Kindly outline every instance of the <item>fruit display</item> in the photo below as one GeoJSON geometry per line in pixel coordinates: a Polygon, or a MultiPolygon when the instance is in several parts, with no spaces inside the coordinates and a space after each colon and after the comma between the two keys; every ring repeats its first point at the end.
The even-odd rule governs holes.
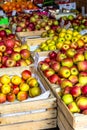
{"type": "Polygon", "coordinates": [[[39,8],[34,4],[34,3],[30,1],[24,2],[25,1],[13,2],[15,1],[11,2],[9,1],[1,5],[2,8],[6,13],[11,12],[14,10],[16,10],[18,12],[22,12],[24,10],[35,10],[39,8]]]}
{"type": "Polygon", "coordinates": [[[13,75],[11,76],[7,74],[4,74],[0,76],[0,103],[5,103],[6,101],[11,102],[13,102],[17,100],[17,101],[21,101],[25,100],[29,98],[33,98],[40,95],[42,92],[41,87],[40,89],[40,85],[37,79],[33,76],[32,77],[32,72],[30,70],[26,70],[26,69],[22,71],[19,77],[19,75],[13,75]]]}
{"type": "Polygon", "coordinates": [[[72,113],[78,113],[87,114],[87,50],[84,46],[76,50],[73,48],[69,48],[68,50],[64,51],[57,51],[59,52],[52,51],[48,53],[48,57],[44,58],[44,60],[40,61],[39,64],[40,69],[43,73],[43,74],[51,84],[54,84],[60,86],[60,90],[59,94],[64,103],[66,104],[69,109],[72,113]]]}
{"type": "Polygon", "coordinates": [[[52,30],[49,31],[50,37],[51,38],[48,38],[45,42],[41,42],[41,43],[35,51],[41,51],[56,50],[60,50],[65,51],[70,48],[74,48],[75,49],[80,48],[85,45],[86,47],[86,44],[85,44],[87,41],[87,36],[82,36],[79,32],[69,29],[63,29],[65,28],[59,30],[61,31],[55,35],[54,31],[52,30]]]}
{"type": "Polygon", "coordinates": [[[41,13],[39,12],[32,12],[31,14],[27,13],[29,14],[23,13],[20,14],[20,15],[12,17],[9,17],[10,24],[13,26],[16,25],[16,30],[14,31],[19,32],[23,32],[27,31],[30,32],[28,31],[43,30],[49,30],[49,29],[54,27],[57,28],[58,28],[58,24],[59,24],[57,20],[53,19],[51,19],[46,15],[43,13],[43,15],[41,11],[41,13]]]}
{"type": "Polygon", "coordinates": [[[72,15],[64,16],[59,19],[59,23],[61,23],[63,21],[64,22],[64,26],[66,26],[69,22],[71,24],[70,27],[71,28],[73,28],[75,30],[79,31],[79,32],[84,29],[87,28],[87,17],[85,17],[80,14],[79,14],[75,17],[72,15]]]}
{"type": "Polygon", "coordinates": [[[31,64],[32,64],[33,60],[33,57],[32,59],[31,54],[29,50],[29,46],[26,44],[22,44],[20,40],[19,40],[15,34],[11,33],[9,33],[9,30],[1,29],[0,32],[0,68],[14,67],[23,66],[27,66],[31,64]]]}

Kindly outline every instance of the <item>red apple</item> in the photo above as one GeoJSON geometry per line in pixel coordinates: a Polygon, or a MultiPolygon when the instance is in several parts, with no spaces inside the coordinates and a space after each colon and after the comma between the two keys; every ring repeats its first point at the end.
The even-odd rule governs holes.
{"type": "Polygon", "coordinates": [[[77,67],[79,71],[87,71],[87,61],[81,61],[77,63],[77,67]]]}
{"type": "Polygon", "coordinates": [[[30,56],[30,51],[26,49],[24,49],[20,51],[21,57],[24,59],[28,59],[30,56]]]}
{"type": "Polygon", "coordinates": [[[11,58],[9,58],[5,61],[5,65],[8,67],[14,67],[16,65],[16,61],[11,58]]]}
{"type": "Polygon", "coordinates": [[[14,93],[10,93],[6,95],[6,97],[7,101],[12,102],[14,102],[16,98],[15,94],[14,93]]]}
{"type": "Polygon", "coordinates": [[[73,60],[70,58],[66,58],[62,60],[61,63],[62,66],[66,66],[70,68],[73,66],[73,60]]]}
{"type": "Polygon", "coordinates": [[[45,70],[44,69],[44,74],[47,78],[56,73],[55,72],[53,69],[49,68],[45,70]]]}
{"type": "Polygon", "coordinates": [[[49,64],[44,62],[43,64],[42,62],[40,69],[43,71],[49,68],[49,64]]]}
{"type": "Polygon", "coordinates": [[[19,91],[19,93],[17,95],[17,100],[22,101],[27,99],[28,97],[28,93],[24,91],[19,91]]]}
{"type": "Polygon", "coordinates": [[[87,85],[84,85],[81,89],[83,95],[87,95],[87,85]]]}
{"type": "Polygon", "coordinates": [[[16,96],[20,90],[18,85],[13,85],[12,88],[11,92],[15,94],[16,96]]]}
{"type": "Polygon", "coordinates": [[[56,59],[59,63],[60,62],[67,57],[65,53],[58,52],[57,55],[56,59]]]}
{"type": "Polygon", "coordinates": [[[11,55],[13,52],[13,48],[11,48],[7,47],[5,53],[4,51],[4,55],[11,55]]]}
{"type": "Polygon", "coordinates": [[[82,111],[87,109],[87,97],[83,96],[81,97],[79,97],[76,102],[77,102],[77,106],[81,109],[79,110],[83,110],[82,111]]]}
{"type": "Polygon", "coordinates": [[[70,92],[72,95],[72,96],[76,98],[77,97],[81,95],[81,88],[77,86],[73,86],[70,91],[70,92]]]}
{"type": "Polygon", "coordinates": [[[56,84],[57,83],[59,78],[57,74],[54,74],[49,77],[48,78],[51,83],[56,84]]]}
{"type": "Polygon", "coordinates": [[[84,55],[81,53],[76,53],[73,58],[73,62],[76,63],[80,61],[84,61],[84,55]]]}
{"type": "Polygon", "coordinates": [[[56,59],[57,55],[58,54],[54,51],[51,51],[51,53],[50,51],[48,55],[50,59],[56,59]]]}
{"type": "Polygon", "coordinates": [[[60,68],[60,63],[56,61],[50,63],[52,64],[50,65],[52,69],[56,72],[58,72],[60,68]]]}
{"type": "Polygon", "coordinates": [[[7,48],[14,48],[15,42],[15,41],[16,40],[12,39],[7,38],[9,39],[6,38],[4,42],[7,48]]]}
{"type": "Polygon", "coordinates": [[[24,72],[23,70],[21,74],[23,79],[26,80],[31,77],[31,71],[27,70],[24,70],[24,72]]]}
{"type": "Polygon", "coordinates": [[[7,35],[6,31],[4,30],[0,30],[0,37],[6,37],[7,35]]]}
{"type": "Polygon", "coordinates": [[[78,76],[74,75],[70,75],[70,77],[68,78],[73,84],[74,86],[78,81],[78,76]]]}

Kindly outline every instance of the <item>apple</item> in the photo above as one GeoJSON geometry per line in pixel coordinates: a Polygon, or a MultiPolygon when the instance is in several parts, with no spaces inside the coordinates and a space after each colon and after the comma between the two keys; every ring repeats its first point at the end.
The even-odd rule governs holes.
{"type": "Polygon", "coordinates": [[[62,87],[60,88],[72,87],[73,87],[73,86],[72,82],[68,79],[64,79],[63,81],[62,79],[60,86],[62,87]]]}
{"type": "Polygon", "coordinates": [[[0,50],[1,52],[5,52],[6,50],[6,46],[5,46],[3,41],[1,41],[0,44],[0,50]]]}
{"type": "Polygon", "coordinates": [[[6,47],[10,48],[14,48],[15,44],[15,40],[13,39],[11,39],[7,38],[9,39],[6,38],[4,43],[6,46],[6,47]]]}
{"type": "Polygon", "coordinates": [[[70,68],[73,66],[73,60],[70,58],[66,58],[62,60],[61,63],[62,66],[66,66],[70,68]]]}
{"type": "Polygon", "coordinates": [[[81,89],[81,91],[83,95],[87,95],[87,85],[84,85],[81,89]]]}
{"type": "Polygon", "coordinates": [[[67,57],[65,53],[59,53],[61,52],[57,53],[56,61],[57,60],[59,62],[60,62],[67,57]]]}
{"type": "Polygon", "coordinates": [[[55,74],[55,70],[51,68],[47,68],[49,69],[44,70],[44,74],[47,78],[54,74],[55,74]]]}
{"type": "Polygon", "coordinates": [[[1,57],[1,63],[4,64],[5,64],[5,63],[8,58],[9,57],[5,55],[1,57]]]}
{"type": "Polygon", "coordinates": [[[70,77],[68,78],[73,84],[73,85],[77,83],[78,81],[78,76],[74,75],[70,75],[70,77]]]}
{"type": "Polygon", "coordinates": [[[76,53],[76,50],[74,48],[70,48],[66,51],[65,55],[66,53],[66,56],[73,58],[73,57],[76,53]]]}
{"type": "Polygon", "coordinates": [[[71,102],[69,105],[68,103],[68,107],[70,111],[70,112],[75,113],[79,113],[80,111],[80,110],[75,101],[71,102]]]}
{"type": "Polygon", "coordinates": [[[18,52],[14,52],[11,54],[11,58],[16,61],[19,61],[21,58],[21,54],[18,52]]]}
{"type": "Polygon", "coordinates": [[[65,40],[71,40],[72,38],[72,34],[66,33],[65,38],[65,40]]]}
{"type": "Polygon", "coordinates": [[[53,62],[52,61],[50,67],[56,72],[58,72],[60,68],[60,63],[56,61],[53,62]]]}
{"type": "Polygon", "coordinates": [[[81,88],[78,86],[73,86],[70,91],[70,94],[74,97],[76,98],[77,97],[81,95],[81,88]]]}
{"type": "Polygon", "coordinates": [[[71,47],[67,44],[63,44],[61,49],[62,51],[66,51],[71,47]]]}
{"type": "Polygon", "coordinates": [[[0,30],[0,37],[2,37],[2,38],[7,36],[7,34],[5,30],[0,30]]]}
{"type": "Polygon", "coordinates": [[[63,37],[59,37],[58,40],[58,42],[60,42],[64,43],[65,42],[65,38],[63,37]]]}
{"type": "Polygon", "coordinates": [[[85,115],[87,115],[87,109],[86,109],[81,112],[81,113],[85,115]]]}
{"type": "Polygon", "coordinates": [[[60,77],[64,78],[68,78],[70,75],[70,70],[67,66],[64,66],[60,67],[60,68],[58,73],[60,77]]]}
{"type": "Polygon", "coordinates": [[[79,78],[79,83],[83,85],[86,85],[87,83],[87,76],[84,76],[80,75],[79,78]]]}
{"type": "Polygon", "coordinates": [[[14,102],[16,98],[15,94],[13,93],[8,93],[6,96],[7,101],[12,102],[14,102]]]}
{"type": "Polygon", "coordinates": [[[24,49],[20,51],[21,57],[24,59],[28,59],[30,56],[30,51],[26,49],[24,49]]]}
{"type": "Polygon", "coordinates": [[[23,70],[21,74],[23,79],[26,80],[31,77],[31,71],[29,70],[24,70],[24,72],[23,70]]]}
{"type": "Polygon", "coordinates": [[[48,79],[51,83],[56,84],[59,79],[60,79],[58,75],[56,74],[54,74],[49,77],[48,78],[48,79]]]}
{"type": "Polygon", "coordinates": [[[81,39],[77,40],[77,42],[78,48],[82,48],[84,46],[85,42],[81,39]]]}
{"type": "Polygon", "coordinates": [[[11,48],[7,47],[4,53],[4,55],[7,55],[5,56],[10,55],[13,53],[13,48],[11,48]]]}
{"type": "Polygon", "coordinates": [[[63,102],[67,105],[71,103],[72,101],[73,103],[73,96],[70,94],[64,94],[62,97],[63,102]]]}
{"type": "Polygon", "coordinates": [[[68,20],[73,20],[74,18],[74,16],[73,15],[69,15],[67,16],[68,20]]]}
{"type": "Polygon", "coordinates": [[[29,96],[31,97],[35,97],[40,95],[41,93],[42,92],[40,87],[36,86],[37,87],[33,87],[29,89],[29,96]]]}
{"type": "Polygon", "coordinates": [[[30,88],[35,87],[37,87],[39,84],[37,79],[36,78],[32,78],[27,81],[27,82],[30,87],[30,88]]]}
{"type": "Polygon", "coordinates": [[[86,61],[87,59],[87,50],[84,51],[84,57],[86,61]]]}
{"type": "Polygon", "coordinates": [[[42,62],[40,69],[43,71],[48,69],[49,68],[49,64],[44,62],[43,64],[42,62]]]}
{"type": "Polygon", "coordinates": [[[17,75],[13,75],[11,79],[12,84],[17,85],[19,85],[22,81],[21,77],[17,75]]]}
{"type": "Polygon", "coordinates": [[[84,97],[79,97],[76,102],[78,107],[79,107],[80,111],[81,109],[82,111],[87,109],[87,97],[83,96],[84,97]]]}
{"type": "Polygon", "coordinates": [[[11,90],[11,92],[15,94],[16,96],[20,90],[18,85],[12,85],[11,90]]]}
{"type": "Polygon", "coordinates": [[[19,91],[19,93],[17,95],[17,100],[22,101],[27,99],[28,97],[28,93],[24,91],[19,91]]]}
{"type": "Polygon", "coordinates": [[[29,85],[26,83],[22,83],[19,85],[20,91],[27,91],[25,92],[29,91],[29,85]]]}
{"type": "Polygon", "coordinates": [[[78,48],[78,46],[77,42],[72,42],[70,45],[71,48],[76,49],[78,48]]]}
{"type": "Polygon", "coordinates": [[[10,82],[10,76],[6,74],[2,75],[0,78],[0,82],[3,84],[9,84],[10,82]]]}
{"type": "Polygon", "coordinates": [[[56,59],[57,55],[58,54],[54,51],[50,51],[52,52],[49,52],[48,57],[51,59],[56,59]]]}
{"type": "Polygon", "coordinates": [[[0,103],[2,103],[6,102],[6,95],[2,93],[0,93],[0,103]]]}
{"type": "Polygon", "coordinates": [[[5,62],[5,66],[8,67],[14,67],[16,65],[16,61],[11,58],[8,58],[5,62]]]}
{"type": "Polygon", "coordinates": [[[64,43],[62,42],[57,42],[56,45],[56,49],[57,49],[61,50],[64,43]]]}
{"type": "Polygon", "coordinates": [[[20,48],[21,48],[21,50],[25,49],[29,50],[29,48],[28,44],[24,43],[26,44],[22,44],[20,48]]]}
{"type": "Polygon", "coordinates": [[[14,66],[27,66],[27,64],[26,60],[22,59],[18,60],[20,61],[16,61],[16,65],[14,66]]]}
{"type": "Polygon", "coordinates": [[[71,93],[70,92],[71,87],[65,86],[67,87],[62,88],[62,89],[61,92],[62,90],[62,95],[67,94],[71,93]]]}
{"type": "Polygon", "coordinates": [[[49,64],[51,61],[51,59],[47,57],[44,59],[44,63],[45,62],[49,64]]]}
{"type": "Polygon", "coordinates": [[[73,61],[75,64],[80,61],[84,61],[84,55],[81,53],[76,53],[73,58],[73,61]]]}
{"type": "Polygon", "coordinates": [[[1,92],[4,94],[6,94],[10,93],[11,89],[10,85],[5,83],[6,84],[3,84],[1,88],[1,92]]]}
{"type": "Polygon", "coordinates": [[[87,72],[83,72],[85,71],[81,72],[80,71],[79,76],[87,76],[87,72]]]}
{"type": "Polygon", "coordinates": [[[79,73],[78,68],[77,70],[77,65],[76,67],[75,65],[70,68],[71,75],[78,75],[79,73]]]}
{"type": "Polygon", "coordinates": [[[81,61],[77,63],[77,67],[79,71],[87,71],[87,61],[81,61]]]}

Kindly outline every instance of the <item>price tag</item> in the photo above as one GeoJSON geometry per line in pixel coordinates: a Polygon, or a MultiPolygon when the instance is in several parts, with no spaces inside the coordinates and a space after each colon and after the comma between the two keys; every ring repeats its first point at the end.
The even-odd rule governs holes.
{"type": "Polygon", "coordinates": [[[15,16],[16,14],[16,10],[13,10],[12,12],[12,16],[15,16]]]}
{"type": "Polygon", "coordinates": [[[39,58],[39,54],[37,53],[35,53],[35,60],[34,65],[35,63],[35,68],[37,69],[39,58]]]}
{"type": "Polygon", "coordinates": [[[87,34],[87,29],[85,29],[79,32],[81,33],[79,34],[83,35],[87,34]]]}
{"type": "Polygon", "coordinates": [[[65,27],[64,26],[65,20],[64,22],[63,18],[60,24],[61,28],[65,27]]]}
{"type": "Polygon", "coordinates": [[[14,24],[12,26],[12,31],[15,35],[16,27],[18,25],[14,24]]]}
{"type": "Polygon", "coordinates": [[[0,10],[0,16],[3,16],[4,14],[3,10],[0,10]]]}
{"type": "Polygon", "coordinates": [[[68,24],[63,27],[67,29],[70,28],[71,24],[70,21],[68,24]]]}

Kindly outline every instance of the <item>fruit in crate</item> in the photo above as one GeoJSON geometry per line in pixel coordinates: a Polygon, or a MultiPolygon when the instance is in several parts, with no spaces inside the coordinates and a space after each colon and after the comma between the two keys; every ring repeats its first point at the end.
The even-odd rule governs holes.
{"type": "MultiPolygon", "coordinates": [[[[61,50],[63,52],[67,52],[67,55],[71,57],[73,57],[76,52],[77,49],[86,48],[86,44],[87,45],[83,37],[79,32],[69,29],[65,29],[66,32],[62,32],[65,30],[63,29],[61,29],[61,31],[52,37],[48,38],[46,41],[42,42],[41,43],[35,51],[38,52],[38,50],[41,51],[48,51],[57,50],[61,50]]],[[[86,35],[85,37],[87,37],[86,35]]],[[[50,34],[50,31],[49,32],[50,34]]]]}
{"type": "Polygon", "coordinates": [[[0,35],[2,38],[0,41],[0,49],[1,57],[0,64],[1,62],[0,68],[14,67],[19,66],[26,66],[32,64],[33,60],[31,56],[31,53],[30,53],[28,45],[25,43],[25,45],[22,44],[20,40],[19,41],[16,35],[11,33],[9,34],[5,31],[7,30],[0,30],[0,35]]]}
{"type": "Polygon", "coordinates": [[[82,113],[86,114],[87,106],[87,65],[86,52],[87,50],[83,47],[81,48],[76,50],[72,58],[71,59],[71,55],[67,55],[67,51],[62,52],[62,50],[58,51],[53,51],[49,52],[47,57],[42,61],[39,62],[40,71],[42,71],[42,72],[45,77],[50,83],[55,85],[59,87],[60,85],[60,91],[61,95],[60,96],[63,101],[67,106],[69,110],[73,113],[82,113]],[[54,69],[54,73],[51,75],[46,75],[45,72],[49,70],[47,69],[51,70],[52,68],[52,72],[54,69]],[[44,71],[42,68],[43,64],[46,64],[44,63],[48,64],[48,68],[47,67],[44,71]],[[54,58],[52,58],[52,54],[53,55],[55,54],[54,58]],[[51,65],[55,64],[56,62],[56,64],[54,67],[51,65]],[[59,57],[61,54],[61,60],[59,57]],[[47,62],[47,58],[48,60],[50,62],[47,62]],[[70,99],[72,100],[69,100],[70,99]]]}
{"type": "MultiPolygon", "coordinates": [[[[17,32],[24,32],[28,31],[26,32],[40,30],[45,30],[49,31],[51,28],[50,35],[51,36],[53,36],[55,34],[55,30],[60,27],[58,26],[59,22],[56,20],[48,17],[48,12],[44,11],[39,12],[37,11],[38,12],[33,12],[29,14],[30,13],[21,13],[16,16],[10,17],[9,16],[9,20],[13,28],[15,26],[16,29],[14,30],[17,32]],[[45,12],[46,14],[43,13],[45,12]]],[[[47,36],[46,35],[46,34],[44,31],[43,37],[47,36]]]]}
{"type": "Polygon", "coordinates": [[[5,103],[6,101],[11,102],[17,101],[15,100],[21,101],[25,100],[29,98],[33,98],[38,96],[42,94],[42,90],[39,82],[30,70],[25,70],[27,69],[23,70],[20,74],[20,76],[18,75],[14,75],[8,76],[10,75],[5,74],[1,76],[0,77],[0,103],[5,103]]]}

